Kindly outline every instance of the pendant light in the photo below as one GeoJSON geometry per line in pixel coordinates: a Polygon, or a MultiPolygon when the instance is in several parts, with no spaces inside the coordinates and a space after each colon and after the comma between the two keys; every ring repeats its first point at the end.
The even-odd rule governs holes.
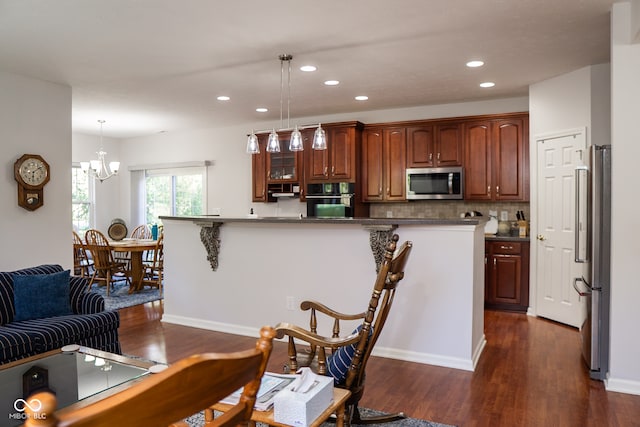
{"type": "Polygon", "coordinates": [[[116,161],[110,161],[107,167],[106,157],[107,152],[104,151],[103,142],[103,125],[106,120],[97,120],[100,125],[100,147],[98,152],[96,152],[98,159],[94,159],[87,162],[80,162],[81,168],[87,175],[100,182],[102,182],[118,174],[120,162],[116,161]]]}
{"type": "Polygon", "coordinates": [[[274,128],[271,133],[269,135],[266,148],[266,151],[272,153],[278,153],[281,151],[280,148],[279,137],[274,128]]]}
{"type": "Polygon", "coordinates": [[[326,134],[325,130],[321,128],[321,124],[318,124],[318,127],[315,132],[312,145],[312,149],[317,150],[325,150],[327,149],[327,145],[326,134]]]}
{"type": "Polygon", "coordinates": [[[254,131],[252,129],[252,131],[248,138],[246,150],[247,154],[259,154],[260,152],[259,144],[257,136],[256,136],[254,131]]]}
{"type": "Polygon", "coordinates": [[[303,141],[301,132],[298,129],[297,125],[296,124],[294,131],[292,132],[289,146],[289,150],[292,151],[301,151],[304,149],[303,146],[303,141]]]}

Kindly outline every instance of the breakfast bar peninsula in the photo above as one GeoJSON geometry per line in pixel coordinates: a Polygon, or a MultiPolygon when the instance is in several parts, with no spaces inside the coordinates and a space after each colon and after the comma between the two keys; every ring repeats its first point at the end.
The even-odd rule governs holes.
{"type": "MultiPolygon", "coordinates": [[[[161,217],[164,225],[165,253],[164,322],[173,323],[252,337],[260,326],[284,321],[300,325],[308,325],[308,313],[298,310],[302,300],[317,300],[343,313],[358,313],[365,310],[376,275],[376,261],[381,248],[392,233],[398,234],[401,241],[413,241],[413,250],[396,294],[394,305],[373,355],[473,371],[485,345],[483,311],[484,303],[484,222],[477,219],[426,219],[364,218],[360,219],[282,218],[226,218],[215,216],[161,217]]],[[[344,332],[352,325],[344,323],[344,332]]],[[[319,328],[327,329],[319,320],[319,328]]]]}

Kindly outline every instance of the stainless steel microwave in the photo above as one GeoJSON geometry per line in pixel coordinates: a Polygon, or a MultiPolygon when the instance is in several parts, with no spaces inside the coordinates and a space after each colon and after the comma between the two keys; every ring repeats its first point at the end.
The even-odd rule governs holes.
{"type": "Polygon", "coordinates": [[[463,167],[449,167],[445,168],[410,168],[406,169],[406,198],[410,200],[423,199],[463,199],[464,189],[464,172],[463,167]]]}

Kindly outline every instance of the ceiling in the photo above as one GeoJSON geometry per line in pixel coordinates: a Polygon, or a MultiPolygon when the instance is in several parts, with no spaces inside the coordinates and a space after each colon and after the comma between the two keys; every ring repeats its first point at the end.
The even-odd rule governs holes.
{"type": "Polygon", "coordinates": [[[104,136],[124,138],[167,132],[280,119],[280,53],[292,54],[290,118],[528,95],[528,85],[586,66],[609,61],[610,6],[617,0],[259,0],[214,1],[210,0],[0,0],[0,70],[69,85],[73,88],[73,132],[94,134],[99,132],[98,120],[105,119],[104,136]],[[464,65],[469,59],[482,59],[486,65],[472,70],[464,65]],[[314,73],[303,73],[298,68],[308,63],[319,67],[314,73]],[[478,83],[493,80],[495,87],[483,90],[478,83]],[[339,86],[324,86],[324,80],[339,79],[339,86]],[[255,108],[263,105],[270,109],[267,113],[256,113],[255,108]],[[354,95],[368,95],[369,101],[355,101],[354,95]],[[231,97],[227,102],[217,101],[219,94],[231,97]]]}

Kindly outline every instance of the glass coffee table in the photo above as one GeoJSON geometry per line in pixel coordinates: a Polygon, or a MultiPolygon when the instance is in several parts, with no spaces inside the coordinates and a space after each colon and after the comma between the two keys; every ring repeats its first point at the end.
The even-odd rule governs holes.
{"type": "Polygon", "coordinates": [[[25,420],[24,407],[28,404],[38,404],[29,401],[28,396],[37,391],[49,390],[56,394],[58,409],[72,405],[83,406],[99,400],[130,386],[134,382],[143,378],[151,372],[160,371],[165,365],[157,365],[151,362],[126,357],[80,346],[67,346],[62,349],[52,351],[6,364],[0,366],[0,416],[8,422],[1,425],[13,426],[21,425],[25,420]]]}

